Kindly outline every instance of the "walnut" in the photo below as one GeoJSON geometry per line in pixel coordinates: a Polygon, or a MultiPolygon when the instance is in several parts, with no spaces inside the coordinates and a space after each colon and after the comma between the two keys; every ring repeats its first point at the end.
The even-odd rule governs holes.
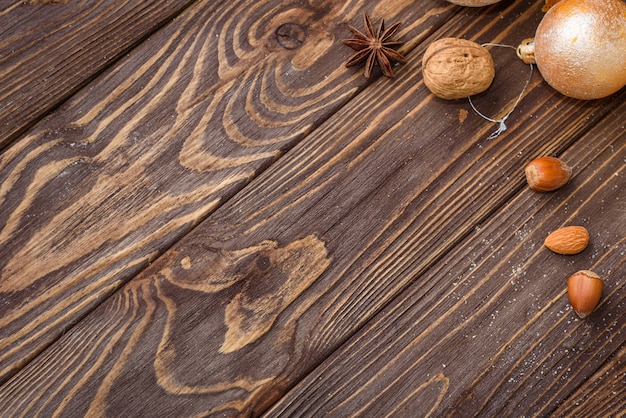
{"type": "Polygon", "coordinates": [[[423,77],[425,85],[432,93],[441,98],[450,100],[464,98],[483,92],[490,86],[495,76],[495,69],[493,60],[489,52],[482,46],[474,42],[456,38],[443,38],[432,43],[425,52],[423,59],[423,77]]]}

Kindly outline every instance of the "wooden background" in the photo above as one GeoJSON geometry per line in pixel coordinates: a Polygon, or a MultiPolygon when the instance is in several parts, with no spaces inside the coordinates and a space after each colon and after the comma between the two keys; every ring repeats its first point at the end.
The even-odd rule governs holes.
{"type": "MultiPolygon", "coordinates": [[[[544,1],[505,1],[486,8],[463,8],[440,0],[402,1],[117,1],[0,1],[0,409],[2,416],[509,416],[623,416],[626,410],[626,195],[626,89],[602,100],[586,102],[563,97],[549,87],[535,70],[522,101],[507,121],[508,130],[494,139],[485,139],[498,127],[476,115],[465,100],[443,101],[429,94],[421,79],[421,56],[431,41],[447,36],[514,46],[534,33],[544,1]],[[398,33],[408,64],[395,67],[396,78],[363,78],[361,69],[342,66],[353,51],[339,41],[351,36],[347,24],[360,27],[363,11],[388,23],[403,22],[398,33]],[[568,186],[554,193],[536,194],[525,187],[523,164],[541,155],[557,155],[573,167],[574,175],[568,186]],[[567,303],[566,277],[580,269],[593,269],[605,279],[604,297],[596,312],[582,322],[567,303]],[[545,235],[563,225],[583,225],[591,232],[591,246],[578,256],[557,256],[541,246],[545,235]]],[[[494,84],[473,102],[486,115],[502,118],[522,91],[530,70],[509,48],[489,47],[497,66],[494,84]]]]}

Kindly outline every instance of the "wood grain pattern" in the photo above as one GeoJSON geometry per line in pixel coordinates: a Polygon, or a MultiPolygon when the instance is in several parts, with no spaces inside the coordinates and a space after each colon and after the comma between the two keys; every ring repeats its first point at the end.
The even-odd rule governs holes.
{"type": "Polygon", "coordinates": [[[626,410],[626,346],[623,347],[599,370],[575,392],[552,414],[557,417],[578,416],[622,416],[626,410]]]}
{"type": "MultiPolygon", "coordinates": [[[[129,197],[157,179],[139,176],[179,153],[176,163],[196,170],[182,182],[163,182],[161,188],[167,196],[207,187],[203,181],[229,181],[252,161],[272,166],[210,216],[0,388],[0,402],[9,405],[7,416],[33,413],[78,415],[90,412],[174,415],[259,415],[406,289],[434,268],[466,270],[468,258],[480,259],[465,245],[453,250],[502,207],[503,216],[510,216],[514,245],[518,245],[521,221],[531,222],[538,198],[545,206],[556,201],[524,193],[520,211],[506,208],[523,186],[522,163],[541,153],[559,154],[578,143],[582,134],[616,108],[626,94],[587,104],[561,97],[535,77],[506,134],[490,141],[484,140],[495,127],[470,113],[466,102],[449,103],[434,99],[422,86],[419,59],[425,48],[422,44],[408,53],[410,60],[392,83],[380,79],[352,98],[361,76],[339,68],[331,82],[312,66],[309,70],[320,77],[311,94],[300,89],[300,110],[311,113],[290,127],[290,118],[277,126],[248,121],[263,121],[251,91],[261,91],[277,74],[267,60],[249,68],[262,54],[250,52],[250,59],[216,68],[224,89],[208,90],[199,102],[197,94],[176,94],[180,111],[189,99],[197,107],[178,123],[154,128],[151,147],[141,148],[148,153],[128,168],[114,159],[119,176],[99,159],[99,170],[114,177],[91,187],[129,182],[128,188],[107,193],[129,197]],[[347,106],[321,110],[316,95],[334,85],[347,106]],[[256,135],[239,135],[251,126],[256,126],[256,135]],[[206,130],[225,125],[222,136],[206,130]],[[226,151],[203,142],[207,136],[226,151]],[[282,159],[272,161],[290,146],[294,146],[282,159]],[[313,121],[330,116],[320,127],[313,121]]],[[[525,37],[540,17],[541,0],[531,4],[500,5],[489,10],[499,17],[477,11],[449,16],[447,26],[429,39],[450,35],[509,43],[525,37]]],[[[511,53],[499,55],[505,69],[492,93],[475,101],[489,115],[510,106],[519,94],[510,87],[523,83],[528,70],[511,53]]],[[[424,379],[396,404],[392,392],[385,400],[391,412],[398,405],[409,408],[422,394],[431,394],[428,412],[453,388],[446,372],[437,371],[424,379]]],[[[467,317],[491,318],[493,303],[483,306],[497,290],[498,280],[477,282],[475,292],[448,295],[448,303],[472,302],[459,311],[467,317]]],[[[538,283],[537,310],[552,307],[564,296],[555,283],[538,283]]],[[[448,7],[407,24],[409,32],[423,36],[448,7]]],[[[213,191],[200,194],[202,205],[179,198],[177,209],[189,204],[189,214],[211,201],[213,191]]],[[[442,286],[417,298],[416,309],[427,309],[433,297],[449,289],[442,286]]],[[[487,324],[476,330],[495,341],[490,349],[508,353],[487,324]]],[[[445,315],[445,303],[428,316],[455,324],[464,317],[445,315]]],[[[131,148],[109,146],[104,140],[104,156],[123,151],[136,158],[141,154],[131,148]]],[[[156,109],[163,95],[144,95],[140,109],[156,109]]],[[[410,6],[382,2],[379,10],[399,12],[410,6]]],[[[126,128],[96,124],[94,131],[133,132],[126,128]]],[[[145,194],[122,208],[133,211],[152,195],[145,194]]],[[[207,57],[194,60],[193,75],[210,77],[196,65],[209,61],[207,57]]],[[[616,250],[602,260],[620,271],[616,250]]],[[[103,83],[127,71],[121,79],[137,72],[119,68],[106,78],[103,83]]],[[[385,347],[393,342],[394,333],[375,341],[385,347]]],[[[443,341],[451,329],[433,325],[443,341]]],[[[182,30],[192,18],[183,15],[175,30],[182,30]]],[[[208,22],[200,5],[193,18],[208,22]]],[[[624,161],[614,158],[608,167],[618,169],[624,161]]],[[[511,312],[493,318],[507,324],[511,312]]],[[[499,258],[508,279],[511,266],[499,258]]],[[[370,395],[380,392],[380,387],[365,386],[370,395]]],[[[159,118],[140,113],[131,120],[159,118]]],[[[584,190],[597,189],[598,183],[586,183],[584,190]]],[[[358,352],[365,361],[374,352],[358,352]]],[[[474,364],[462,355],[460,364],[474,364]]],[[[194,215],[189,222],[199,222],[203,217],[194,215]]],[[[108,217],[97,229],[114,221],[108,217]]],[[[340,53],[329,47],[327,56],[340,53]]],[[[155,169],[161,177],[170,171],[155,169]]],[[[237,29],[226,36],[241,36],[237,29]]],[[[171,169],[179,177],[186,171],[171,169]]],[[[92,279],[93,287],[105,286],[92,279]]]]}
{"type": "MultiPolygon", "coordinates": [[[[0,277],[1,316],[0,321],[0,380],[4,380],[134,275],[305,136],[367,84],[360,74],[341,66],[347,52],[337,40],[349,33],[344,20],[356,17],[361,10],[346,2],[284,4],[280,1],[219,3],[199,2],[66,103],[48,119],[6,151],[0,161],[0,277]],[[283,24],[294,24],[306,32],[306,42],[295,49],[283,47],[275,35],[283,24]]],[[[431,0],[428,13],[412,14],[400,35],[418,42],[453,14],[451,5],[439,7],[431,0]]],[[[379,12],[400,14],[411,7],[408,1],[379,12]]]]}
{"type": "MultiPolygon", "coordinates": [[[[626,129],[622,123],[626,105],[622,106],[563,154],[563,158],[574,167],[576,174],[568,186],[553,194],[541,195],[524,188],[502,210],[479,225],[455,249],[426,271],[410,270],[404,273],[414,277],[414,282],[399,298],[391,303],[369,324],[276,404],[265,416],[393,416],[548,416],[555,412],[564,416],[608,416],[623,410],[624,384],[620,354],[603,369],[598,370],[624,342],[626,291],[623,278],[626,271],[626,214],[622,192],[625,184],[626,129]],[[586,320],[579,320],[567,302],[567,276],[581,269],[591,269],[600,273],[606,286],[601,306],[586,320]],[[593,234],[591,246],[579,256],[570,257],[555,255],[542,246],[543,239],[549,231],[570,224],[585,224],[593,234]],[[568,399],[571,393],[596,372],[608,380],[598,398],[591,399],[591,384],[568,399]]],[[[422,258],[418,252],[406,257],[422,258]]]]}
{"type": "Polygon", "coordinates": [[[49,111],[75,92],[95,75],[186,7],[191,1],[138,1],[130,0],[111,2],[99,0],[47,1],[27,1],[5,0],[0,3],[0,105],[0,151],[49,111]]]}

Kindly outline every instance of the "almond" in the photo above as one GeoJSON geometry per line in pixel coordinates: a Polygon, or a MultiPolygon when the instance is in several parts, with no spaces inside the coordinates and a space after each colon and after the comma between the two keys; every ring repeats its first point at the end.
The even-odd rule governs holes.
{"type": "Polygon", "coordinates": [[[580,253],[587,247],[590,238],[587,229],[581,226],[568,226],[556,230],[547,236],[544,242],[544,244],[547,248],[556,253],[566,255],[571,255],[580,253]]]}

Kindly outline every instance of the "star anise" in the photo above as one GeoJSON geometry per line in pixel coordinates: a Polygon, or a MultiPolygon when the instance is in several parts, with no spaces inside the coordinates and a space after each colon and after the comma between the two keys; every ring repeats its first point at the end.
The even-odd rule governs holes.
{"type": "Polygon", "coordinates": [[[407,59],[392,48],[402,45],[403,42],[391,40],[401,25],[401,22],[396,23],[387,29],[384,26],[384,20],[381,20],[375,32],[370,17],[365,12],[363,18],[365,30],[365,34],[352,26],[348,25],[348,27],[353,34],[355,38],[342,40],[342,42],[357,51],[344,65],[348,67],[358,64],[366,59],[364,77],[369,78],[376,61],[386,77],[394,77],[391,61],[402,63],[406,63],[407,59]]]}

